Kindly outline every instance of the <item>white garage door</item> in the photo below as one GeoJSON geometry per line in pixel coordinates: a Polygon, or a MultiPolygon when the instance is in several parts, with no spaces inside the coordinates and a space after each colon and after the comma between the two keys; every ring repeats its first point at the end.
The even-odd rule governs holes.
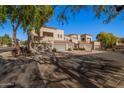
{"type": "Polygon", "coordinates": [[[57,51],[65,51],[66,47],[66,45],[64,44],[56,44],[55,43],[54,48],[56,48],[57,51]]]}
{"type": "Polygon", "coordinates": [[[84,44],[84,47],[86,51],[91,51],[92,49],[92,44],[84,44]]]}

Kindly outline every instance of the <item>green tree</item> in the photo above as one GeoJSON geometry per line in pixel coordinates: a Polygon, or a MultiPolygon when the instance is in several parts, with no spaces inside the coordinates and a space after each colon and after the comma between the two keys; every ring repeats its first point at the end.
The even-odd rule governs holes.
{"type": "Polygon", "coordinates": [[[48,22],[51,17],[52,17],[53,13],[53,7],[51,6],[24,6],[23,9],[23,13],[24,13],[22,21],[22,25],[20,26],[25,30],[23,31],[27,32],[28,38],[28,49],[31,51],[33,51],[33,49],[31,45],[32,45],[32,40],[33,42],[32,38],[32,36],[31,33],[32,35],[31,31],[34,30],[38,35],[39,37],[39,32],[41,27],[44,26],[45,23],[48,22]]]}
{"type": "Polygon", "coordinates": [[[21,40],[20,43],[22,45],[26,45],[27,43],[27,41],[25,41],[21,40]]]}
{"type": "Polygon", "coordinates": [[[0,42],[1,40],[1,45],[8,45],[12,44],[12,41],[8,34],[4,34],[6,35],[2,36],[0,42]]]}
{"type": "Polygon", "coordinates": [[[1,6],[0,9],[0,15],[1,21],[0,21],[3,25],[5,22],[9,22],[10,20],[10,24],[12,28],[12,38],[14,47],[18,50],[18,55],[20,52],[20,47],[18,42],[17,39],[16,35],[17,31],[21,24],[22,18],[22,11],[21,6],[11,5],[12,6],[7,5],[9,6],[1,6]]]}
{"type": "Polygon", "coordinates": [[[103,23],[108,23],[110,22],[123,12],[124,8],[124,5],[94,5],[90,6],[86,5],[67,5],[65,6],[56,6],[56,8],[59,8],[60,12],[59,10],[58,16],[59,17],[57,17],[60,22],[62,22],[63,25],[65,22],[68,22],[69,16],[71,12],[73,15],[79,14],[78,13],[84,9],[88,8],[86,9],[91,9],[94,13],[95,17],[99,19],[100,17],[101,19],[101,15],[103,19],[103,23]]]}
{"type": "Polygon", "coordinates": [[[6,8],[4,6],[0,6],[0,25],[1,25],[6,22],[6,8]]]}
{"type": "Polygon", "coordinates": [[[18,45],[16,34],[19,27],[22,27],[25,32],[27,32],[28,36],[28,45],[30,51],[31,48],[31,34],[30,36],[31,32],[29,31],[35,30],[38,34],[39,32],[40,27],[44,25],[50,18],[51,16],[52,18],[53,12],[53,7],[51,6],[35,6],[29,5],[31,6],[25,6],[17,5],[15,6],[1,6],[0,9],[0,23],[3,24],[6,22],[10,21],[13,33],[12,38],[13,38],[13,42],[16,49],[17,48],[19,51],[19,43],[18,45]]]}
{"type": "Polygon", "coordinates": [[[112,48],[112,46],[116,44],[118,41],[118,37],[114,36],[112,33],[100,32],[96,37],[97,41],[100,41],[102,45],[103,48],[112,48]]]}

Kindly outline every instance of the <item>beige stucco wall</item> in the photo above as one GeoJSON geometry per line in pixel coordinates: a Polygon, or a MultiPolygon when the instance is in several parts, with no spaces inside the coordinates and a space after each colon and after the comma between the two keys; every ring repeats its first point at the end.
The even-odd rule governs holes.
{"type": "Polygon", "coordinates": [[[70,48],[72,51],[74,48],[74,43],[67,43],[66,46],[66,50],[68,50],[70,48]]]}
{"type": "Polygon", "coordinates": [[[70,39],[70,37],[65,35],[64,34],[64,39],[65,41],[69,41],[70,39]]]}
{"type": "Polygon", "coordinates": [[[81,39],[81,35],[77,35],[78,40],[80,43],[81,39]]]}
{"type": "Polygon", "coordinates": [[[43,36],[43,32],[47,32],[50,33],[48,32],[53,33],[53,37],[46,37],[48,36],[44,37],[44,41],[47,40],[45,41],[50,40],[48,41],[52,40],[50,41],[59,40],[64,40],[64,30],[61,30],[52,28],[42,27],[40,30],[40,36],[43,36]]]}
{"type": "Polygon", "coordinates": [[[92,39],[92,36],[88,35],[86,35],[86,43],[91,43],[92,39]]]}
{"type": "Polygon", "coordinates": [[[78,43],[78,36],[76,35],[69,35],[70,39],[73,43],[78,43]]]}
{"type": "Polygon", "coordinates": [[[50,32],[55,33],[56,31],[56,29],[44,27],[41,27],[40,32],[40,36],[43,36],[43,32],[50,32]]]}
{"type": "Polygon", "coordinates": [[[93,49],[101,49],[101,43],[96,41],[94,41],[93,44],[93,49]]]}
{"type": "MultiPolygon", "coordinates": [[[[42,37],[41,42],[53,43],[52,44],[52,48],[57,48],[59,50],[65,50],[63,49],[67,50],[69,48],[73,49],[74,47],[74,43],[77,44],[79,43],[79,47],[82,48],[86,48],[86,50],[90,50],[92,46],[91,44],[92,38],[92,36],[87,34],[84,34],[80,35],[76,34],[64,35],[64,30],[60,30],[55,28],[49,27],[41,27],[40,32],[40,36],[42,37]],[[64,43],[58,42],[59,43],[54,43],[54,41],[70,41],[71,39],[73,43],[69,43],[69,42],[64,43]],[[81,39],[83,37],[85,38],[84,43],[85,44],[81,44],[78,42],[82,42],[81,39]],[[43,33],[46,32],[48,33],[43,33]]],[[[35,36],[38,35],[34,32],[36,31],[32,31],[35,36]]],[[[96,46],[100,46],[96,44],[100,44],[96,42],[94,43],[96,46]]]]}
{"type": "Polygon", "coordinates": [[[91,43],[92,39],[92,36],[87,34],[82,34],[84,35],[80,35],[82,36],[80,37],[85,39],[80,41],[87,43],[91,43]]]}
{"type": "Polygon", "coordinates": [[[100,45],[100,42],[94,41],[94,45],[100,45]]]}
{"type": "Polygon", "coordinates": [[[54,33],[54,40],[64,40],[64,31],[62,30],[56,30],[54,33]]]}

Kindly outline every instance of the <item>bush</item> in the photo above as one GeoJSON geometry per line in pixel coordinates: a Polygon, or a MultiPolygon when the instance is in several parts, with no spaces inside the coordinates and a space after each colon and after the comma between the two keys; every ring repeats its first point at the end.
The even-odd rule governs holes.
{"type": "Polygon", "coordinates": [[[85,48],[79,48],[79,50],[85,50],[85,48]]]}
{"type": "Polygon", "coordinates": [[[77,48],[73,48],[73,50],[80,50],[77,48]]]}
{"type": "Polygon", "coordinates": [[[68,48],[68,51],[72,51],[72,49],[70,48],[68,48]]]}
{"type": "Polygon", "coordinates": [[[52,52],[57,52],[56,48],[54,48],[53,47],[52,52]]]}

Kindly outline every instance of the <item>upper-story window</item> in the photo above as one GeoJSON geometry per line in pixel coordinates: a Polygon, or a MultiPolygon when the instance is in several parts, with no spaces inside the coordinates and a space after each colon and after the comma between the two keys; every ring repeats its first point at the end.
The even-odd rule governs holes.
{"type": "Polygon", "coordinates": [[[82,41],[86,40],[84,39],[86,38],[81,38],[82,41]]]}
{"type": "Polygon", "coordinates": [[[77,37],[73,37],[73,39],[77,39],[77,37]]]}
{"type": "Polygon", "coordinates": [[[43,32],[43,36],[46,37],[44,36],[49,37],[53,37],[53,33],[49,32],[43,32]]]}
{"type": "Polygon", "coordinates": [[[62,39],[62,34],[60,36],[62,39]]]}
{"type": "Polygon", "coordinates": [[[87,40],[91,41],[91,38],[87,38],[87,40]]]}
{"type": "Polygon", "coordinates": [[[62,38],[62,34],[58,34],[58,38],[62,38]]]}

